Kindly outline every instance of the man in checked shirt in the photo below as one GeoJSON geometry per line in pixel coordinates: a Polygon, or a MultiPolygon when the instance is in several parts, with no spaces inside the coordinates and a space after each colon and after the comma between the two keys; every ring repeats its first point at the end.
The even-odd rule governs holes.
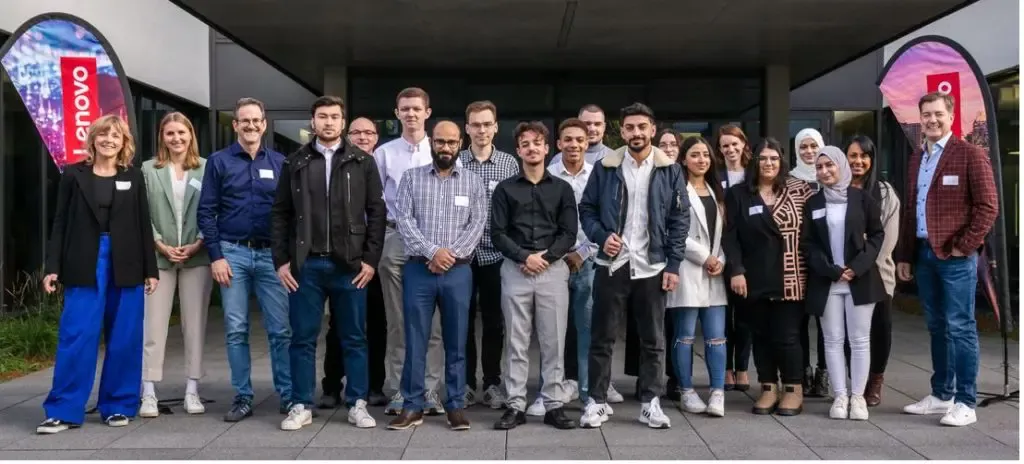
{"type": "Polygon", "coordinates": [[[388,429],[401,430],[422,424],[423,418],[427,348],[435,306],[440,308],[445,357],[446,401],[444,406],[449,427],[454,430],[469,430],[470,424],[463,412],[465,404],[465,347],[473,275],[470,261],[480,241],[488,218],[486,188],[478,175],[456,164],[458,152],[462,142],[459,127],[451,121],[441,121],[435,126],[431,140],[431,164],[407,170],[399,183],[397,213],[398,230],[403,239],[408,259],[402,269],[405,357],[400,390],[404,401],[402,412],[389,424],[388,429]]]}
{"type": "Polygon", "coordinates": [[[476,390],[477,380],[477,346],[475,334],[475,320],[478,312],[482,320],[481,357],[483,374],[482,391],[482,401],[494,409],[499,409],[504,405],[505,396],[501,389],[501,367],[504,333],[504,324],[501,306],[501,281],[500,270],[503,257],[493,244],[490,234],[491,197],[498,183],[520,173],[519,164],[514,156],[496,149],[491,141],[498,130],[495,105],[489,101],[475,101],[466,107],[466,131],[471,140],[470,147],[458,154],[462,166],[478,175],[483,181],[487,191],[488,218],[481,241],[477,248],[472,264],[473,278],[473,294],[471,298],[466,346],[466,407],[471,406],[477,402],[476,390]]]}

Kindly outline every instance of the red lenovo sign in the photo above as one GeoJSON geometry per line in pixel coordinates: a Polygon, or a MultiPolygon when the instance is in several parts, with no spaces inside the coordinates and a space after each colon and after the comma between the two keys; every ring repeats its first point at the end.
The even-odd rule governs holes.
{"type": "Polygon", "coordinates": [[[97,66],[95,57],[60,57],[61,86],[63,94],[63,117],[65,152],[65,164],[71,164],[83,160],[86,156],[86,148],[85,144],[89,125],[101,116],[99,107],[98,92],[97,66]]]}

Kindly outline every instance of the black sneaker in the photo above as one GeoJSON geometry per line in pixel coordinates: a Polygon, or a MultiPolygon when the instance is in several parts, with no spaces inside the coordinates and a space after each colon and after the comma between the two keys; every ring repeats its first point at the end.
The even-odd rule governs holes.
{"type": "Polygon", "coordinates": [[[120,414],[114,414],[107,417],[104,421],[108,426],[113,427],[123,427],[129,425],[130,419],[124,415],[120,414]]]}
{"type": "Polygon", "coordinates": [[[223,419],[226,422],[238,422],[248,417],[251,417],[253,413],[251,403],[246,400],[235,400],[230,411],[226,413],[223,419]]]}
{"type": "Polygon", "coordinates": [[[70,429],[79,428],[80,424],[73,424],[58,419],[48,418],[45,421],[38,425],[36,430],[37,434],[55,434],[70,429]]]}
{"type": "Polygon", "coordinates": [[[828,397],[831,393],[830,381],[827,369],[822,369],[818,368],[816,372],[811,390],[808,396],[815,397],[828,397]]]}

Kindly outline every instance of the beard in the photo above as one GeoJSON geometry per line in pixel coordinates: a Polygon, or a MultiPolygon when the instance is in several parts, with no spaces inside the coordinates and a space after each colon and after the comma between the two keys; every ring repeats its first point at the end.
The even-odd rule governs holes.
{"type": "Polygon", "coordinates": [[[639,152],[643,151],[650,145],[650,141],[644,138],[640,137],[635,137],[630,139],[628,143],[629,150],[633,152],[639,152]],[[638,142],[641,144],[639,146],[633,145],[638,142]]]}
{"type": "Polygon", "coordinates": [[[431,156],[435,165],[441,170],[445,170],[449,169],[455,165],[456,159],[454,154],[443,153],[439,153],[435,151],[431,151],[431,156]]]}

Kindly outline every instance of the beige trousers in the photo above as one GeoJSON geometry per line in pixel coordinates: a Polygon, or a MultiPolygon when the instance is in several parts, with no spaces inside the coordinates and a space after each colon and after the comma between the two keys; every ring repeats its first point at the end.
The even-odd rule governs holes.
{"type": "Polygon", "coordinates": [[[155,292],[145,298],[144,346],[143,357],[143,381],[158,382],[162,380],[169,321],[173,306],[175,290],[177,289],[179,301],[181,328],[184,339],[184,350],[187,378],[199,379],[203,376],[202,357],[205,339],[208,311],[213,283],[210,266],[198,266],[190,268],[174,268],[167,270],[159,270],[159,283],[155,292]]]}

